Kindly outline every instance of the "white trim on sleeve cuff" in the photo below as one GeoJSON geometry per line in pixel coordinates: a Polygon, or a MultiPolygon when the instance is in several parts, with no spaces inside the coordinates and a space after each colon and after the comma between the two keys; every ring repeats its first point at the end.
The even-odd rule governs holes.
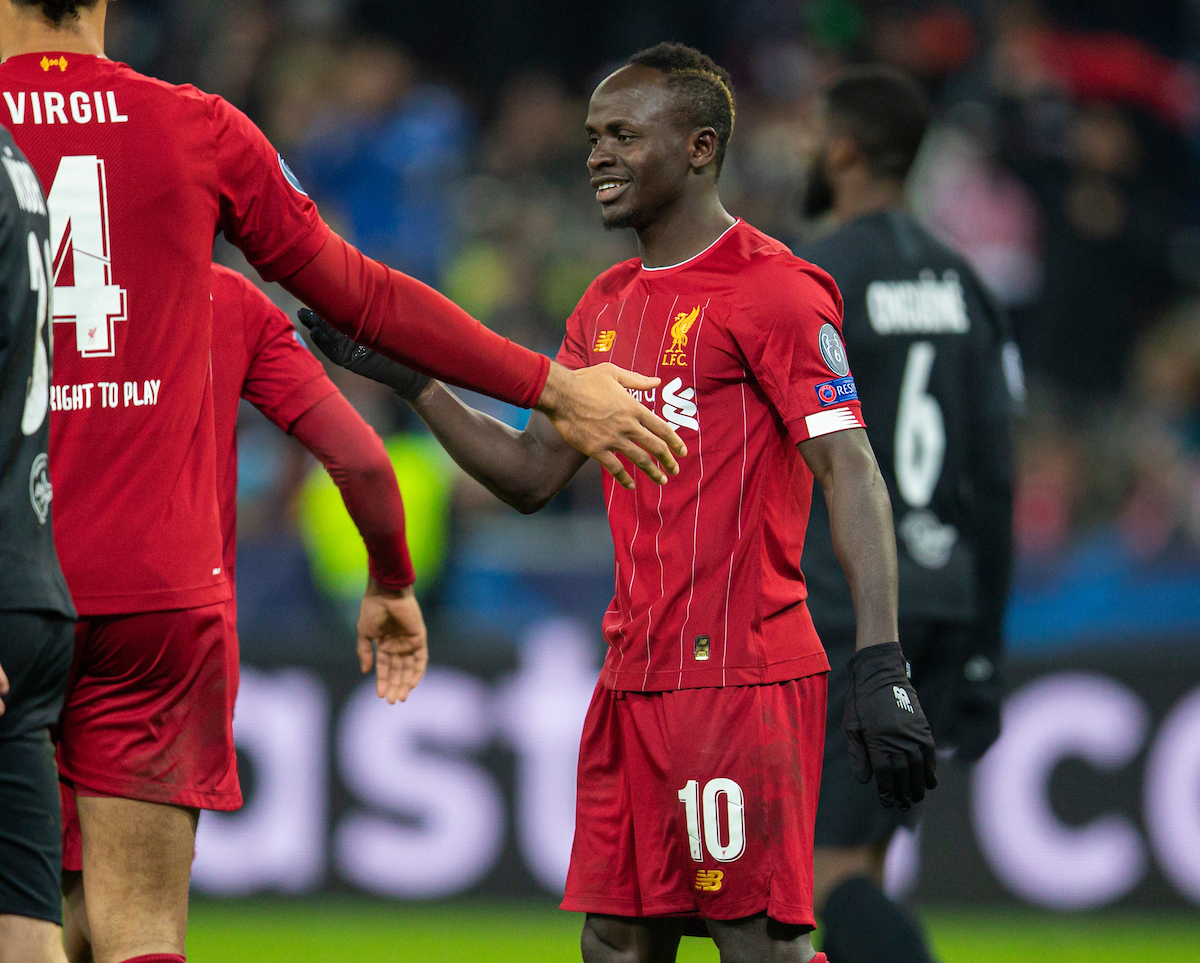
{"type": "Polygon", "coordinates": [[[844,407],[840,407],[818,412],[805,417],[805,423],[810,439],[843,430],[862,427],[862,423],[852,409],[844,407]]]}

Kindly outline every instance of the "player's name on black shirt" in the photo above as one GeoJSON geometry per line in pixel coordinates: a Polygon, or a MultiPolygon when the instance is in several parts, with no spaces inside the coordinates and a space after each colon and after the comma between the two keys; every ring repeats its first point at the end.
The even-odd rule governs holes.
{"type": "MultiPolygon", "coordinates": [[[[1011,423],[1020,370],[1005,319],[967,264],[904,213],[894,209],[859,218],[812,245],[797,247],[796,253],[832,274],[844,298],[844,340],[868,432],[893,503],[900,572],[900,617],[966,623],[999,610],[1007,589],[1010,525],[1011,482],[1011,423]]],[[[809,590],[809,606],[818,627],[854,625],[851,592],[832,546],[825,500],[814,497],[802,566],[809,590]]]]}

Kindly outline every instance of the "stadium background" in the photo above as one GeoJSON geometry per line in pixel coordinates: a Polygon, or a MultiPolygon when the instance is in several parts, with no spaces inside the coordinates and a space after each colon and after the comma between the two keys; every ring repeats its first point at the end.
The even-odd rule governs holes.
{"type": "MultiPolygon", "coordinates": [[[[585,181],[582,121],[588,91],[619,57],[667,37],[699,45],[734,71],[740,110],[723,182],[728,209],[785,241],[803,236],[796,208],[810,95],[839,64],[870,59],[896,63],[921,76],[938,112],[913,178],[911,204],[930,227],[964,252],[1012,315],[1028,371],[1028,416],[1019,429],[1016,514],[1017,571],[1006,633],[1013,659],[1004,739],[973,772],[949,769],[915,836],[901,838],[889,858],[889,886],[927,914],[946,960],[1200,960],[1200,185],[1200,4],[1193,0],[976,0],[956,3],[835,0],[611,0],[605,5],[529,0],[363,0],[123,0],[110,11],[110,54],[139,69],[225,95],[264,127],[334,225],[369,253],[434,284],[496,330],[553,354],[566,317],[591,277],[633,251],[631,236],[603,232],[585,181]]],[[[201,820],[190,957],[211,961],[575,959],[578,921],[553,909],[570,846],[577,735],[602,651],[597,627],[611,591],[611,549],[593,464],[541,515],[522,519],[456,472],[404,407],[382,389],[334,369],[334,380],[387,441],[401,479],[435,667],[407,706],[388,708],[356,676],[349,627],[366,564],[333,486],[309,456],[247,406],[241,415],[239,604],[244,670],[237,725],[248,805],[239,813],[201,820]]],[[[523,413],[477,397],[475,402],[517,425],[523,413]]],[[[710,945],[686,940],[688,959],[716,959],[710,945]]],[[[238,254],[218,239],[215,257],[238,267],[238,254]]]]}

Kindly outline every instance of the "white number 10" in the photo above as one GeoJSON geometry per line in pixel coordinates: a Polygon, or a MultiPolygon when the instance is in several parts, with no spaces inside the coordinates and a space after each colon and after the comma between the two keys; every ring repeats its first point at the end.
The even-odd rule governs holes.
{"type": "Polygon", "coordinates": [[[700,863],[703,859],[702,845],[706,845],[711,857],[720,862],[730,862],[739,858],[745,850],[745,820],[743,791],[737,783],[728,778],[715,778],[706,783],[703,792],[702,806],[698,780],[689,780],[677,796],[684,805],[691,858],[700,863]],[[718,799],[723,795],[725,799],[729,837],[727,843],[722,845],[718,807],[718,799]],[[703,812],[703,833],[700,818],[701,808],[703,812]]]}

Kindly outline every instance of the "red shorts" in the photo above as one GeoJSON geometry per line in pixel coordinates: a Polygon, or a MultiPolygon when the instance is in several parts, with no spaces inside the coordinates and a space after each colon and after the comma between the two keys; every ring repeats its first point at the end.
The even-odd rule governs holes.
{"type": "Polygon", "coordinates": [[[611,691],[598,685],[589,708],[580,748],[576,830],[562,909],[627,917],[684,916],[728,921],[762,913],[787,924],[815,926],[812,904],[814,824],[819,792],[826,714],[827,682],[825,673],[775,684],[644,693],[611,691]]]}
{"type": "Polygon", "coordinates": [[[57,759],[61,778],[76,794],[110,796],[223,811],[238,809],[242,803],[231,724],[238,683],[237,641],[233,603],[221,603],[200,608],[82,619],[76,626],[74,655],[61,722],[57,759]]]}

